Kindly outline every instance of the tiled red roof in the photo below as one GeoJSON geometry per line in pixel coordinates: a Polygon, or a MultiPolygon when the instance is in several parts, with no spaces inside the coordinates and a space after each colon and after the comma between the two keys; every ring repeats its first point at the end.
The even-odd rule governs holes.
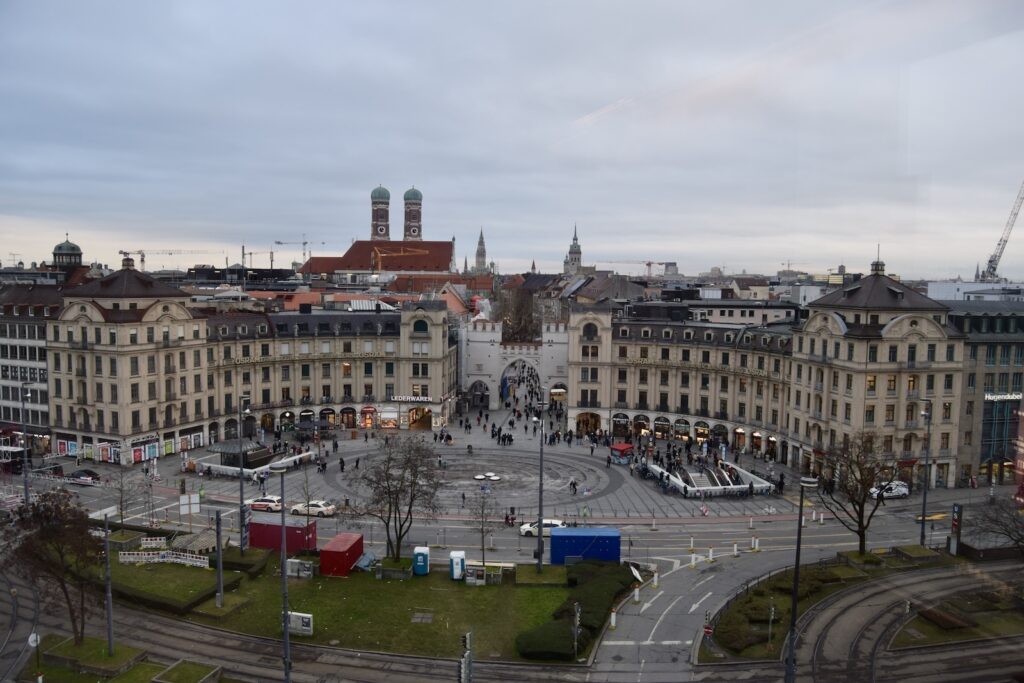
{"type": "Polygon", "coordinates": [[[449,241],[408,241],[360,240],[353,243],[345,254],[340,257],[311,257],[298,271],[302,274],[322,274],[340,271],[436,272],[450,272],[453,250],[453,243],[449,241]]]}
{"type": "Polygon", "coordinates": [[[419,275],[398,275],[388,286],[389,290],[395,292],[422,292],[438,290],[446,284],[463,285],[470,290],[491,290],[493,286],[493,275],[475,275],[465,276],[453,274],[421,274],[419,275]]]}

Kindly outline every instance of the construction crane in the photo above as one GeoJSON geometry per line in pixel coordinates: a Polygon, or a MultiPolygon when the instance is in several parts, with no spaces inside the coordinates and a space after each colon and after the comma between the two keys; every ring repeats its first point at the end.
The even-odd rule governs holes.
{"type": "Polygon", "coordinates": [[[302,241],[293,242],[276,240],[274,243],[277,245],[302,245],[302,258],[304,264],[307,259],[307,245],[326,245],[326,242],[312,242],[307,239],[304,233],[302,241]]]}
{"type": "Polygon", "coordinates": [[[614,260],[600,260],[596,263],[619,264],[624,264],[643,265],[646,269],[646,277],[653,277],[652,265],[664,265],[668,262],[662,262],[650,260],[644,261],[614,260]]]}
{"type": "Polygon", "coordinates": [[[998,242],[995,250],[989,258],[985,269],[980,275],[979,280],[985,282],[994,282],[1000,279],[997,274],[997,270],[1009,238],[1024,200],[1024,183],[1022,183],[1002,234],[998,242]]]}
{"type": "Polygon", "coordinates": [[[174,255],[193,254],[224,254],[223,250],[187,250],[169,249],[167,250],[119,250],[119,254],[126,257],[136,254],[140,257],[140,270],[145,270],[145,264],[146,254],[174,255]]]}
{"type": "Polygon", "coordinates": [[[274,255],[274,250],[264,251],[247,251],[244,246],[242,246],[243,260],[242,265],[245,266],[245,257],[249,257],[249,268],[253,268],[252,257],[255,255],[269,255],[270,261],[270,269],[273,269],[274,255]]]}

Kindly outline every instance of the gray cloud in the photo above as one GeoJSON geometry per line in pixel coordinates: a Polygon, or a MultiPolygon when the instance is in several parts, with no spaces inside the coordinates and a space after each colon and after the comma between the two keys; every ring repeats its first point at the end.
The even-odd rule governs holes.
{"type": "MultiPolygon", "coordinates": [[[[4,3],[0,15],[0,228],[27,260],[42,260],[67,229],[89,257],[113,263],[118,248],[270,249],[274,240],[326,242],[336,250],[368,234],[370,189],[383,182],[397,197],[412,183],[423,190],[426,237],[457,237],[459,253],[471,256],[482,224],[491,256],[506,271],[559,267],[575,223],[579,224],[585,259],[676,260],[687,274],[719,265],[771,272],[788,259],[818,272],[841,263],[864,269],[879,241],[891,269],[907,275],[969,275],[994,246],[1023,175],[1016,66],[1024,61],[1024,9],[1009,0],[971,2],[778,3],[576,2],[470,3],[66,2],[4,3]]],[[[1023,235],[1006,248],[1003,273],[1024,277],[1023,235]]]]}

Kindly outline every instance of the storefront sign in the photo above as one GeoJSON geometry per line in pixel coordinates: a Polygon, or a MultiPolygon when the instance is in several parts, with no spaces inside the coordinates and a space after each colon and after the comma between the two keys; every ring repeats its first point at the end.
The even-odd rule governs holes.
{"type": "Polygon", "coordinates": [[[1001,393],[997,394],[993,393],[984,393],[984,401],[1020,401],[1024,397],[1024,393],[1020,392],[1015,392],[1013,393],[1001,393]]]}
{"type": "Polygon", "coordinates": [[[395,402],[409,402],[428,403],[432,403],[433,401],[432,397],[428,396],[393,396],[391,400],[395,402]]]}

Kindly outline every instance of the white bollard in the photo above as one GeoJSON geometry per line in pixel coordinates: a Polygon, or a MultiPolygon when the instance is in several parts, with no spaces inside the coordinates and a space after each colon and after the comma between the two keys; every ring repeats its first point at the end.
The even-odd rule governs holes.
{"type": "Polygon", "coordinates": [[[692,551],[694,548],[694,538],[692,535],[690,538],[690,542],[689,546],[692,551]]]}
{"type": "Polygon", "coordinates": [[[695,568],[696,562],[696,556],[693,552],[690,555],[690,568],[695,568]]]}
{"type": "Polygon", "coordinates": [[[657,530],[656,521],[654,517],[652,517],[651,524],[651,528],[652,532],[657,530]]]}
{"type": "Polygon", "coordinates": [[[614,606],[611,611],[610,622],[610,629],[614,630],[616,627],[616,611],[614,606]]]}
{"type": "Polygon", "coordinates": [[[653,582],[652,580],[653,586],[654,588],[658,588],[659,582],[659,576],[658,572],[655,572],[653,576],[653,582]]]}
{"type": "Polygon", "coordinates": [[[714,562],[714,551],[713,547],[709,547],[708,552],[708,562],[714,562]]]}
{"type": "Polygon", "coordinates": [[[738,557],[738,544],[734,542],[733,547],[733,557],[738,557]]]}
{"type": "Polygon", "coordinates": [[[748,527],[749,529],[753,529],[754,528],[753,519],[751,516],[749,519],[748,527]]]}
{"type": "Polygon", "coordinates": [[[756,536],[751,536],[750,543],[750,549],[753,550],[756,548],[756,541],[755,543],[756,536]]]}
{"type": "Polygon", "coordinates": [[[822,526],[824,523],[824,513],[820,514],[818,518],[819,526],[822,526]]]}
{"type": "Polygon", "coordinates": [[[801,527],[806,527],[806,517],[805,515],[801,515],[801,527]]]}
{"type": "Polygon", "coordinates": [[[811,522],[812,521],[813,522],[817,520],[817,514],[816,510],[812,510],[811,522]]]}
{"type": "Polygon", "coordinates": [[[639,589],[640,588],[636,587],[635,586],[633,596],[633,600],[634,604],[638,604],[640,602],[639,589]]]}
{"type": "Polygon", "coordinates": [[[761,540],[757,537],[755,537],[755,551],[759,552],[760,550],[759,544],[761,540]]]}

